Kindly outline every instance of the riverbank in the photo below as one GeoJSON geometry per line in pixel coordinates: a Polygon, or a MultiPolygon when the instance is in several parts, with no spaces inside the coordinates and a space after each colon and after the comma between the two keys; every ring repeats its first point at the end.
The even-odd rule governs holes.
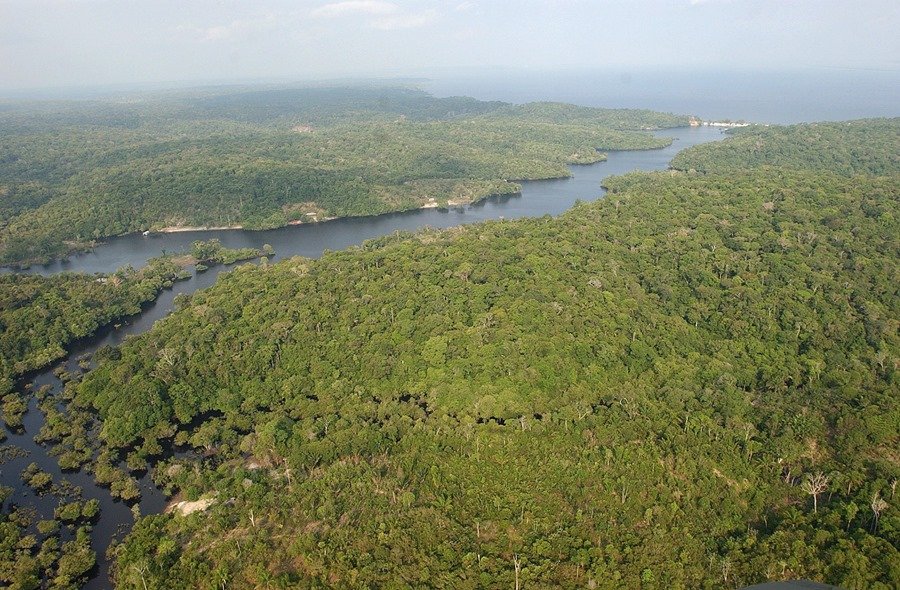
{"type": "MultiPolygon", "coordinates": [[[[591,165],[570,167],[571,177],[523,182],[519,195],[485,196],[476,202],[450,208],[430,207],[374,216],[343,218],[326,223],[307,223],[270,230],[252,231],[232,229],[206,231],[202,239],[216,238],[227,248],[259,247],[262,243],[270,243],[281,258],[300,256],[314,258],[329,250],[339,250],[358,245],[369,239],[425,228],[445,228],[490,220],[557,215],[569,209],[579,200],[593,200],[604,196],[600,185],[604,178],[637,170],[664,170],[675,153],[682,148],[723,138],[722,133],[709,129],[678,128],[660,133],[675,140],[668,147],[656,150],[608,152],[607,161],[591,165]]],[[[98,486],[91,475],[83,471],[62,472],[51,448],[36,443],[33,438],[47,421],[32,395],[22,432],[13,434],[7,443],[25,449],[29,456],[3,464],[4,474],[18,474],[28,463],[35,462],[56,478],[66,478],[83,488],[85,498],[98,498],[101,503],[101,516],[91,532],[92,546],[97,554],[98,570],[86,588],[108,588],[106,550],[112,538],[119,538],[130,530],[134,518],[129,505],[113,499],[108,489],[98,486]]],[[[120,328],[104,327],[94,337],[72,344],[68,349],[68,358],[41,371],[30,380],[35,389],[50,384],[55,392],[62,392],[63,384],[53,371],[59,366],[74,374],[79,360],[106,346],[117,347],[125,338],[143,333],[173,310],[175,297],[194,293],[215,283],[217,275],[231,267],[220,266],[192,276],[164,291],[138,315],[127,319],[120,328]]],[[[187,231],[145,236],[134,234],[111,239],[91,252],[30,271],[48,275],[60,272],[110,272],[127,265],[139,268],[162,250],[171,252],[188,250],[199,237],[187,231]]],[[[161,513],[166,504],[165,496],[145,474],[139,481],[142,496],[140,514],[161,513]]],[[[17,481],[12,501],[20,505],[34,507],[42,518],[52,518],[54,504],[40,501],[17,481]]]]}
{"type": "Polygon", "coordinates": [[[511,179],[521,187],[518,193],[484,195],[466,204],[454,199],[454,204],[443,206],[440,198],[435,199],[437,207],[424,200],[419,207],[371,215],[320,219],[315,223],[305,220],[301,223],[268,229],[189,230],[184,226],[180,232],[166,233],[152,232],[144,237],[140,231],[111,237],[84,252],[72,252],[68,257],[47,261],[35,261],[29,269],[0,268],[0,272],[23,272],[47,275],[63,272],[109,273],[125,265],[141,268],[147,260],[162,253],[189,249],[193,241],[217,238],[228,248],[258,247],[262,243],[270,243],[281,256],[317,257],[325,250],[343,249],[367,239],[398,231],[413,231],[424,226],[439,228],[499,218],[511,219],[522,217],[561,214],[579,200],[591,200],[602,196],[600,185],[605,177],[640,170],[663,170],[681,148],[724,138],[721,129],[706,127],[680,127],[656,132],[657,138],[667,140],[664,148],[641,150],[606,151],[607,160],[589,165],[574,164],[567,166],[568,174],[540,180],[511,179]]]}
{"type": "Polygon", "coordinates": [[[192,232],[209,231],[232,230],[240,230],[245,228],[241,225],[230,225],[228,226],[171,226],[165,227],[154,232],[149,230],[142,232],[145,235],[149,235],[149,233],[173,233],[192,232]]]}
{"type": "MultiPolygon", "coordinates": [[[[537,178],[510,180],[504,181],[510,184],[511,191],[505,192],[493,192],[479,195],[472,199],[448,199],[442,202],[432,198],[417,207],[401,208],[378,214],[370,215],[325,216],[321,218],[314,216],[304,219],[291,220],[283,225],[270,228],[254,229],[248,229],[243,225],[237,224],[218,226],[169,226],[158,229],[132,232],[146,237],[157,234],[199,233],[204,232],[229,231],[254,231],[259,232],[282,228],[324,223],[342,219],[367,218],[430,209],[439,209],[443,207],[460,207],[474,205],[491,198],[519,194],[521,190],[520,182],[529,182],[567,178],[572,175],[566,176],[550,176],[537,178]]],[[[573,163],[569,166],[588,166],[606,161],[605,153],[604,158],[592,163],[573,163]]],[[[92,248],[99,244],[92,244],[92,248]]]]}
{"type": "MultiPolygon", "coordinates": [[[[157,228],[152,221],[150,226],[116,235],[101,235],[92,240],[64,241],[55,251],[32,256],[22,253],[18,259],[4,250],[4,239],[0,238],[0,254],[4,261],[0,263],[0,272],[4,269],[22,270],[34,266],[47,266],[92,251],[115,238],[134,234],[146,237],[161,234],[185,234],[205,232],[236,231],[266,231],[283,227],[308,225],[355,217],[367,217],[407,212],[422,209],[435,209],[473,205],[492,197],[515,194],[521,190],[517,183],[525,181],[550,180],[572,176],[558,173],[560,166],[557,162],[545,167],[528,167],[537,174],[501,180],[449,179],[433,178],[406,182],[383,195],[382,203],[386,210],[379,212],[345,215],[324,215],[324,210],[314,203],[296,203],[286,206],[285,214],[294,217],[297,207],[306,212],[304,218],[279,221],[278,225],[250,227],[243,223],[229,223],[214,225],[167,225],[157,228]],[[445,189],[449,183],[456,192],[445,189]],[[308,211],[310,206],[317,211],[308,211]],[[511,186],[503,187],[504,182],[511,186]]],[[[607,161],[609,151],[596,148],[592,154],[572,153],[566,166],[588,166],[607,161]]],[[[640,152],[666,150],[673,141],[660,133],[680,129],[673,128],[656,132],[657,145],[637,147],[619,152],[640,152]]]]}

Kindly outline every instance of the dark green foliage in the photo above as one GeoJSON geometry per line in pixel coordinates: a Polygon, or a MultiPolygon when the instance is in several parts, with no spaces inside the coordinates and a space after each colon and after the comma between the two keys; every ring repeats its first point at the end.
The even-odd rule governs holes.
{"type": "MultiPolygon", "coordinates": [[[[263,255],[264,251],[252,248],[230,249],[223,246],[217,238],[205,241],[197,241],[193,242],[191,250],[191,256],[199,262],[210,264],[232,264],[236,262],[257,258],[263,255]]],[[[271,254],[274,252],[271,246],[268,246],[267,254],[271,254]]],[[[196,268],[200,270],[199,263],[196,268]]]]}
{"type": "Polygon", "coordinates": [[[699,145],[682,151],[673,159],[672,167],[680,170],[713,171],[743,170],[749,167],[772,166],[817,170],[845,175],[860,174],[900,174],[900,118],[861,120],[845,122],[804,124],[786,127],[746,127],[732,130],[733,137],[717,145],[699,145]]]}
{"type": "Polygon", "coordinates": [[[187,516],[146,516],[117,551],[117,585],[126,588],[374,586],[511,587],[518,558],[525,587],[730,588],[768,579],[806,577],[854,588],[892,588],[900,584],[900,520],[895,495],[900,439],[898,179],[769,168],[724,174],[640,173],[612,179],[607,200],[578,207],[559,218],[489,223],[450,230],[388,237],[314,261],[298,259],[223,274],[214,287],[182,300],[178,309],[77,383],[76,406],[97,409],[106,449],[144,457],[157,464],[156,479],[191,499],[212,498],[211,507],[187,516]],[[203,462],[153,459],[168,439],[203,450],[203,462]],[[828,480],[814,510],[804,482],[819,471],[828,480]],[[871,508],[880,497],[886,502],[877,521],[871,508]]]}
{"type": "Polygon", "coordinates": [[[76,531],[76,538],[63,544],[62,551],[57,564],[56,574],[51,581],[50,588],[69,589],[79,588],[86,577],[96,563],[96,556],[90,545],[90,534],[83,528],[76,531]]]}
{"type": "Polygon", "coordinates": [[[20,590],[35,590],[40,588],[40,565],[32,554],[32,549],[37,542],[33,535],[26,535],[15,514],[9,516],[4,512],[0,514],[0,581],[8,587],[20,590]]]}
{"type": "MultiPolygon", "coordinates": [[[[67,346],[75,340],[92,335],[100,328],[120,318],[140,313],[142,305],[153,299],[174,281],[189,275],[168,256],[152,260],[144,269],[124,268],[110,275],[60,274],[49,277],[19,274],[0,274],[0,403],[0,412],[7,427],[21,429],[23,416],[28,409],[26,394],[14,390],[15,377],[45,366],[65,356],[67,346]]],[[[86,433],[93,417],[87,413],[65,415],[59,411],[54,400],[42,401],[42,411],[48,416],[38,435],[38,440],[60,443],[50,451],[59,457],[59,465],[64,469],[76,469],[91,459],[93,445],[86,433]]],[[[224,260],[247,253],[220,248],[217,255],[224,260]]],[[[60,366],[58,375],[64,382],[72,378],[60,366]]],[[[6,438],[5,431],[0,429],[0,442],[6,438]]]]}
{"type": "Polygon", "coordinates": [[[64,356],[66,347],[71,341],[91,335],[99,328],[119,318],[139,313],[143,304],[154,299],[163,288],[182,276],[183,269],[174,263],[171,258],[164,257],[152,261],[143,269],[124,268],[109,276],[64,273],[48,277],[18,274],[0,274],[0,395],[4,394],[2,408],[4,420],[12,427],[18,427],[26,406],[19,393],[8,393],[13,387],[13,377],[44,366],[64,356]]]}
{"type": "Polygon", "coordinates": [[[566,163],[592,163],[605,157],[597,149],[646,149],[669,144],[637,129],[685,125],[687,118],[646,111],[603,110],[545,103],[518,107],[463,98],[438,99],[413,90],[331,88],[257,91],[146,98],[128,105],[100,103],[37,105],[0,111],[0,263],[17,263],[46,260],[79,249],[102,237],[173,226],[240,226],[259,229],[338,216],[369,215],[455,201],[468,202],[519,188],[508,180],[566,176],[566,163]]]}

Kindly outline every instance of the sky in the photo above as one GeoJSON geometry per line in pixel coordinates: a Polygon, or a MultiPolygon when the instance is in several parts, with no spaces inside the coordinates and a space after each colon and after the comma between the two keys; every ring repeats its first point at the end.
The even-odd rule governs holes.
{"type": "Polygon", "coordinates": [[[0,0],[0,90],[102,85],[195,82],[303,80],[348,77],[423,77],[488,68],[533,71],[588,68],[685,68],[758,69],[836,68],[900,72],[900,0],[885,0],[339,0],[334,2],[299,0],[0,0]]]}

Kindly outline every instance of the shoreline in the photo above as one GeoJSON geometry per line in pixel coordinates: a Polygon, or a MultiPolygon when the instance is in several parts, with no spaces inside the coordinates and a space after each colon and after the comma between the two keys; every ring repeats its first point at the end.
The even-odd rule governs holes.
{"type": "MultiPolygon", "coordinates": [[[[146,237],[162,234],[221,231],[266,231],[288,227],[322,223],[344,219],[378,217],[384,215],[399,214],[430,209],[455,208],[474,205],[493,197],[508,196],[521,194],[521,186],[519,191],[486,195],[468,202],[450,200],[445,204],[430,201],[416,207],[360,215],[332,216],[309,220],[292,220],[280,226],[252,229],[239,224],[216,226],[167,226],[157,230],[137,230],[117,235],[108,236],[92,241],[88,247],[73,249],[63,255],[47,260],[29,260],[16,262],[0,263],[0,272],[16,273],[34,266],[47,266],[70,257],[90,252],[95,248],[106,244],[110,239],[129,235],[142,234],[146,237]]],[[[565,163],[569,167],[589,167],[606,162],[610,152],[643,152],[660,150],[672,146],[673,140],[667,146],[639,148],[628,150],[598,150],[604,157],[594,162],[582,162],[565,163]]],[[[573,177],[572,172],[563,176],[550,176],[543,178],[523,178],[505,179],[510,183],[550,181],[573,177]]],[[[691,129],[692,125],[680,126],[651,130],[655,133],[680,129],[691,129]]]]}
{"type": "MultiPolygon", "coordinates": [[[[122,326],[121,330],[108,327],[91,336],[85,344],[71,345],[66,347],[66,355],[62,362],[73,362],[82,355],[96,350],[100,345],[111,342],[103,339],[109,334],[115,335],[114,346],[128,336],[143,333],[152,326],[152,322],[156,319],[167,317],[179,292],[192,293],[215,280],[220,271],[212,268],[210,274],[202,275],[195,274],[184,286],[162,292],[146,310],[142,309],[138,317],[122,326]]],[[[133,519],[130,511],[119,501],[111,499],[108,490],[98,487],[92,480],[92,475],[85,472],[83,476],[85,489],[97,489],[104,503],[100,522],[92,534],[92,546],[96,547],[98,568],[97,572],[88,583],[87,588],[105,588],[107,581],[106,576],[112,563],[106,559],[105,550],[108,539],[105,535],[106,531],[119,526],[125,531],[130,530],[133,519]]],[[[145,474],[140,479],[142,497],[140,501],[141,513],[145,515],[163,513],[167,506],[182,500],[184,498],[168,497],[154,485],[151,477],[145,474]]],[[[37,420],[27,430],[29,442],[44,420],[35,405],[33,417],[37,420]]],[[[603,162],[597,162],[592,164],[569,164],[569,174],[555,178],[557,179],[579,175],[579,171],[603,162]]],[[[471,205],[495,197],[522,195],[520,190],[518,193],[503,193],[483,196],[468,203],[460,203],[456,206],[471,205]]],[[[429,202],[417,207],[406,209],[405,212],[413,215],[420,210],[436,209],[444,206],[435,200],[433,206],[429,202]]],[[[165,233],[176,233],[194,231],[217,231],[214,227],[193,227],[186,226],[173,228],[179,230],[165,233]]],[[[328,221],[331,219],[318,219],[314,222],[308,219],[303,219],[298,223],[288,225],[304,225],[328,221]]],[[[392,211],[384,213],[358,217],[377,217],[399,215],[402,211],[392,211]]],[[[554,179],[522,179],[518,182],[540,184],[554,179]]],[[[45,452],[36,452],[33,458],[42,457],[49,463],[55,460],[45,452]]],[[[56,384],[59,380],[49,371],[38,373],[56,384]]],[[[389,236],[391,232],[379,228],[377,235],[389,236]]],[[[25,448],[36,449],[36,443],[32,442],[25,448]]],[[[163,236],[159,241],[165,244],[169,241],[163,236]]],[[[157,248],[157,243],[145,247],[149,249],[157,248]]],[[[250,231],[240,227],[229,226],[229,229],[240,229],[250,231]]],[[[208,236],[199,236],[195,239],[208,239],[208,236]]],[[[190,241],[190,236],[177,241],[190,241]]],[[[341,248],[354,247],[351,245],[341,245],[341,248]]],[[[357,235],[352,243],[358,242],[357,235]]],[[[502,216],[493,218],[503,220],[502,216]]],[[[22,446],[26,442],[23,437],[22,446]]],[[[57,472],[48,468],[47,471],[57,472]]],[[[654,162],[647,162],[652,166],[654,162]]],[[[353,217],[340,218],[349,219],[353,217]]]]}
{"type": "MultiPolygon", "coordinates": [[[[450,199],[445,204],[432,200],[415,207],[400,209],[379,213],[359,215],[335,216],[324,217],[320,219],[314,218],[310,220],[292,220],[282,225],[255,229],[249,229],[242,225],[237,224],[224,226],[169,226],[156,230],[135,231],[120,235],[127,235],[142,234],[148,237],[152,235],[197,232],[226,231],[267,231],[289,227],[318,224],[343,219],[363,218],[406,213],[421,210],[469,206],[493,197],[521,194],[521,187],[519,190],[505,193],[493,193],[468,201],[458,201],[450,199]]],[[[506,182],[516,183],[523,182],[536,182],[569,178],[571,174],[567,176],[555,176],[544,178],[510,180],[506,182]]],[[[566,164],[573,166],[579,165],[588,166],[600,163],[606,160],[602,160],[597,162],[581,164],[566,164]]]]}
{"type": "Polygon", "coordinates": [[[195,231],[214,231],[229,230],[244,229],[244,227],[240,225],[231,225],[229,226],[169,226],[156,230],[146,230],[146,232],[136,232],[139,233],[144,233],[144,235],[151,235],[155,233],[161,233],[165,234],[172,233],[181,233],[195,231]]]}

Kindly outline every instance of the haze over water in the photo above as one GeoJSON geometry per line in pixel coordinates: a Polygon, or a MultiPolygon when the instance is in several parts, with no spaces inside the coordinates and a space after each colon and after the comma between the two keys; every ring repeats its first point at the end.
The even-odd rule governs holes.
{"type": "Polygon", "coordinates": [[[499,100],[519,103],[533,101],[559,101],[594,107],[639,108],[696,115],[706,120],[744,120],[757,123],[790,124],[804,122],[900,116],[900,70],[880,70],[811,68],[788,71],[753,71],[747,70],[719,71],[708,69],[619,69],[536,71],[520,70],[472,71],[434,77],[422,88],[439,96],[466,95],[485,100],[499,100]]]}

